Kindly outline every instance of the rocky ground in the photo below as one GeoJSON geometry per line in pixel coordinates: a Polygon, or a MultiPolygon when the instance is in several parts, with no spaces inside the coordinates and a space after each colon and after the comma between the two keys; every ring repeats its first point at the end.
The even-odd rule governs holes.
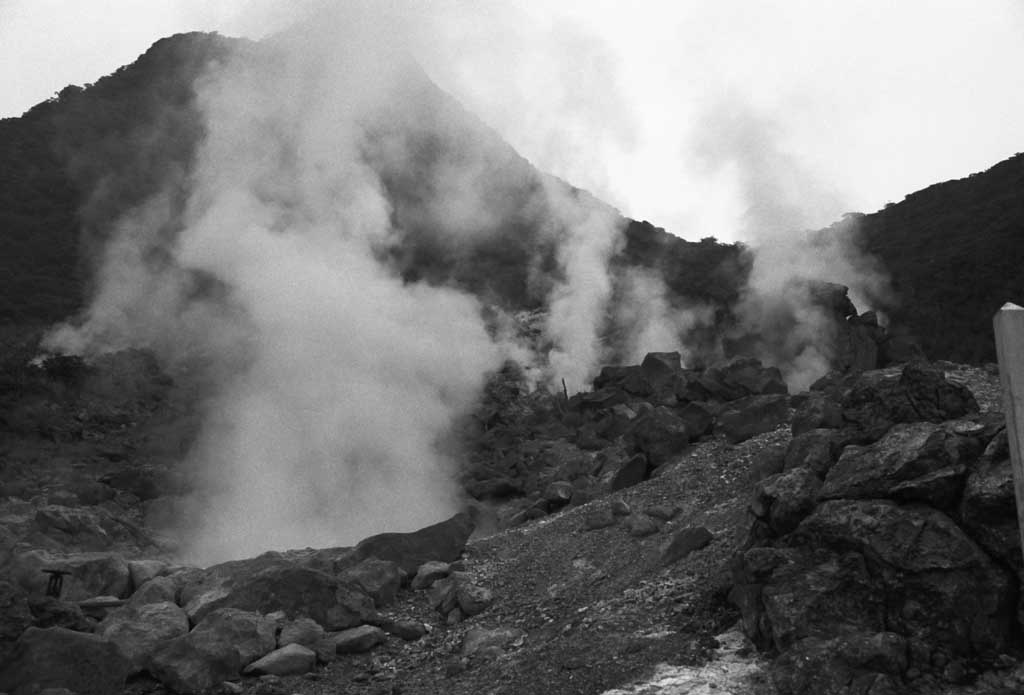
{"type": "Polygon", "coordinates": [[[0,483],[0,691],[22,694],[59,686],[76,692],[427,693],[1012,693],[1024,689],[1020,611],[1020,544],[994,370],[948,364],[902,366],[824,380],[807,394],[788,395],[777,372],[745,359],[702,370],[682,370],[672,354],[655,354],[636,367],[605,369],[592,391],[571,398],[527,392],[513,367],[495,377],[475,418],[465,424],[467,513],[415,534],[389,534],[346,548],[275,553],[202,570],[174,565],[174,542],[159,531],[188,482],[174,464],[196,430],[187,378],[168,379],[140,352],[89,367],[70,359],[26,368],[32,342],[8,342],[0,383],[3,410],[0,483]],[[49,567],[68,570],[60,600],[44,597],[49,567]]]}

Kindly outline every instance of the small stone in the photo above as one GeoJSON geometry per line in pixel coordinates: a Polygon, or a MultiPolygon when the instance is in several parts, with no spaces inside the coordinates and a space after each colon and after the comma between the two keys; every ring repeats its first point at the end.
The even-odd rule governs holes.
{"type": "Polygon", "coordinates": [[[384,631],[405,641],[415,641],[427,634],[427,626],[417,621],[411,620],[387,620],[380,626],[384,631]]]}
{"type": "Polygon", "coordinates": [[[706,527],[685,528],[677,533],[662,551],[662,560],[664,564],[672,564],[684,558],[691,553],[707,546],[713,539],[711,532],[706,527]]]}
{"type": "Polygon", "coordinates": [[[626,527],[631,536],[638,537],[646,537],[658,533],[659,527],[657,523],[651,517],[644,514],[634,514],[627,517],[625,523],[626,527]]]}
{"type": "Polygon", "coordinates": [[[466,616],[473,616],[483,612],[486,608],[490,606],[494,599],[492,592],[486,588],[474,585],[457,587],[457,599],[459,607],[466,616]]]}
{"type": "Polygon", "coordinates": [[[612,510],[611,506],[602,504],[597,506],[586,514],[583,525],[584,530],[594,530],[613,526],[616,522],[616,517],[612,510]]]}
{"type": "Polygon", "coordinates": [[[644,513],[651,517],[665,521],[670,521],[679,513],[679,507],[668,505],[655,505],[649,507],[644,510],[644,513]]]}
{"type": "Polygon", "coordinates": [[[242,673],[246,675],[262,675],[267,674],[280,676],[301,674],[309,671],[315,667],[317,657],[314,651],[301,645],[292,643],[271,652],[247,666],[242,673]]]}
{"type": "Polygon", "coordinates": [[[277,640],[278,647],[284,647],[290,644],[298,644],[311,649],[315,649],[316,645],[323,639],[325,632],[321,626],[310,618],[300,618],[283,624],[277,640]]]}
{"type": "Polygon", "coordinates": [[[611,500],[611,509],[613,514],[617,516],[627,516],[631,514],[631,507],[623,500],[619,499],[611,500]]]}

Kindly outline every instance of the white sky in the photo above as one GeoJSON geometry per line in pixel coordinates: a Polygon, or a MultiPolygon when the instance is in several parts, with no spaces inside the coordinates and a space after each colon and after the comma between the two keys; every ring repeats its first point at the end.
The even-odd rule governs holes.
{"type": "MultiPolygon", "coordinates": [[[[799,222],[821,227],[848,210],[870,212],[930,184],[982,170],[1024,148],[1024,0],[722,0],[542,2],[409,2],[381,0],[369,6],[415,15],[414,23],[437,25],[420,37],[421,58],[432,75],[536,164],[596,193],[635,218],[647,219],[685,237],[737,238],[749,195],[742,188],[776,173],[794,202],[807,207],[799,222]],[[759,151],[756,176],[746,172],[752,152],[736,153],[735,130],[720,125],[737,118],[753,132],[740,146],[759,151]]],[[[280,26],[296,4],[257,0],[0,0],[0,117],[15,116],[69,84],[90,83],[134,59],[157,39],[183,30],[210,30],[256,38],[280,26]]]]}

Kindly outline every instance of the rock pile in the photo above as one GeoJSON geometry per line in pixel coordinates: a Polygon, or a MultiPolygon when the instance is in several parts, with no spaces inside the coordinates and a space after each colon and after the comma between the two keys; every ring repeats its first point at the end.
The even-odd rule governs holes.
{"type": "Polygon", "coordinates": [[[6,650],[0,673],[0,692],[23,695],[41,687],[66,688],[86,695],[120,693],[128,676],[145,672],[176,693],[200,693],[245,676],[281,676],[307,672],[317,664],[372,649],[392,635],[406,641],[420,639],[428,630],[419,622],[387,618],[376,610],[393,603],[403,585],[440,595],[449,622],[484,611],[493,599],[489,591],[466,580],[448,564],[459,559],[473,527],[462,513],[442,523],[408,534],[389,533],[367,539],[354,547],[269,554],[201,569],[144,563],[132,567],[110,553],[67,566],[77,569],[71,587],[82,592],[111,590],[123,598],[98,621],[85,619],[75,602],[50,598],[40,602],[37,581],[40,564],[54,558],[22,557],[16,583],[0,582],[0,623],[6,650]],[[45,604],[56,625],[39,628],[40,604],[45,604]],[[146,580],[134,586],[132,576],[146,580]]]}
{"type": "Polygon", "coordinates": [[[777,652],[773,676],[781,693],[804,694],[828,692],[903,693],[908,682],[924,685],[931,679],[960,682],[998,661],[1022,626],[1019,608],[1021,553],[1002,414],[980,415],[970,391],[945,379],[942,371],[915,363],[902,368],[821,381],[798,409],[781,471],[759,481],[750,502],[752,524],[747,548],[734,559],[732,599],[741,611],[744,631],[760,648],[777,652]]]}

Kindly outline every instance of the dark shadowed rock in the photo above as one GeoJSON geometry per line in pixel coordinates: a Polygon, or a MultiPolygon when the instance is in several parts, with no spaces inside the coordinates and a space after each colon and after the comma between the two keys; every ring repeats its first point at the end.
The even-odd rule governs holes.
{"type": "Polygon", "coordinates": [[[970,473],[965,484],[960,510],[963,527],[971,537],[990,554],[1018,570],[1022,570],[1021,536],[1019,531],[1012,466],[1008,459],[992,461],[983,459],[970,473]]]}
{"type": "Polygon", "coordinates": [[[115,644],[131,665],[133,673],[144,669],[150,657],[162,642],[187,634],[189,630],[188,618],[183,609],[171,602],[145,604],[138,606],[126,606],[114,611],[105,618],[97,629],[97,634],[115,644]]]}
{"type": "Polygon", "coordinates": [[[319,571],[288,564],[270,566],[253,574],[242,574],[193,596],[184,607],[193,623],[198,623],[213,611],[222,608],[233,608],[265,614],[283,610],[289,618],[310,617],[328,630],[341,629],[362,623],[373,610],[373,601],[360,587],[319,571]]]}
{"type": "Polygon", "coordinates": [[[57,627],[43,629],[30,627],[19,638],[9,660],[0,667],[0,691],[16,695],[28,695],[46,688],[66,688],[80,695],[118,695],[123,692],[129,665],[115,645],[95,635],[72,631],[57,627]]]}
{"type": "Polygon", "coordinates": [[[341,578],[354,583],[361,587],[372,599],[378,608],[386,606],[394,602],[402,581],[402,572],[397,563],[371,557],[361,562],[356,566],[342,573],[341,578]]]}
{"type": "Polygon", "coordinates": [[[1010,634],[1012,620],[1010,607],[1015,599],[1016,580],[998,566],[945,514],[924,505],[902,506],[883,500],[837,500],[823,503],[801,523],[795,533],[798,539],[840,551],[854,550],[865,555],[871,573],[885,583],[888,605],[887,625],[889,629],[945,645],[953,655],[994,654],[1003,649],[1010,634]]]}
{"type": "Polygon", "coordinates": [[[660,406],[638,418],[634,423],[631,435],[636,450],[646,455],[651,466],[656,467],[666,462],[674,456],[680,454],[691,440],[691,436],[684,423],[671,408],[660,406]]]}
{"type": "Polygon", "coordinates": [[[376,625],[389,634],[398,637],[405,641],[415,641],[421,638],[427,634],[427,627],[423,623],[413,620],[384,618],[376,625]]]}
{"type": "Polygon", "coordinates": [[[820,478],[824,479],[828,472],[839,456],[838,443],[834,435],[834,430],[822,428],[817,428],[806,431],[792,438],[785,453],[784,470],[788,471],[799,468],[807,468],[820,478]]]}
{"type": "Polygon", "coordinates": [[[299,644],[291,643],[271,652],[250,664],[242,671],[246,675],[269,675],[283,676],[301,674],[312,670],[316,666],[317,656],[315,651],[299,644]]]}
{"type": "Polygon", "coordinates": [[[844,426],[842,409],[841,405],[826,393],[818,391],[811,391],[795,411],[791,427],[793,436],[797,437],[809,431],[817,429],[834,429],[844,426]]]}
{"type": "Polygon", "coordinates": [[[378,627],[370,625],[365,625],[340,632],[331,636],[336,653],[341,654],[361,653],[368,651],[379,644],[383,643],[386,637],[386,633],[378,627]]]}
{"type": "Polygon", "coordinates": [[[20,587],[8,581],[0,580],[0,664],[7,663],[9,653],[18,637],[32,624],[33,618],[29,605],[27,593],[20,587]]]}
{"type": "Polygon", "coordinates": [[[814,509],[821,484],[820,480],[813,471],[807,468],[798,468],[772,476],[761,481],[756,485],[750,505],[750,511],[768,527],[774,535],[779,536],[790,532],[814,509]]]}
{"type": "Polygon", "coordinates": [[[794,695],[831,695],[835,694],[892,695],[905,691],[903,684],[903,675],[908,666],[907,643],[903,636],[890,632],[856,632],[830,638],[814,637],[804,639],[777,659],[771,669],[772,680],[778,692],[794,695]]]}
{"type": "Polygon", "coordinates": [[[460,582],[456,589],[457,603],[463,614],[468,617],[476,615],[487,609],[494,602],[494,597],[491,591],[484,587],[466,582],[460,582]]]}
{"type": "Polygon", "coordinates": [[[325,631],[318,623],[308,618],[300,618],[283,624],[277,638],[277,647],[283,647],[289,644],[298,644],[315,650],[316,646],[324,637],[325,631]]]}
{"type": "Polygon", "coordinates": [[[444,521],[410,533],[385,533],[365,539],[355,547],[355,558],[362,559],[372,557],[397,563],[402,570],[410,575],[414,574],[420,565],[431,560],[450,562],[459,559],[473,530],[473,525],[469,514],[460,513],[444,521]]]}
{"type": "Polygon", "coordinates": [[[881,631],[885,625],[885,599],[880,582],[870,576],[862,556],[853,552],[836,554],[826,550],[806,548],[753,548],[737,556],[733,563],[733,586],[729,599],[740,608],[743,631],[760,648],[784,651],[796,642],[810,636],[828,637],[845,630],[881,631]]]}
{"type": "Polygon", "coordinates": [[[583,522],[583,530],[593,530],[605,528],[615,525],[616,521],[616,516],[613,510],[609,504],[601,502],[594,505],[592,509],[588,510],[583,522]]]}
{"type": "Polygon", "coordinates": [[[711,403],[689,402],[676,409],[676,414],[683,423],[692,440],[711,433],[714,423],[714,415],[719,411],[711,403]]]}
{"type": "Polygon", "coordinates": [[[714,537],[712,533],[705,527],[685,528],[676,533],[662,551],[661,558],[663,564],[672,564],[684,558],[690,554],[705,547],[710,544],[714,537]]]}
{"type": "Polygon", "coordinates": [[[966,469],[959,461],[954,443],[955,436],[948,433],[941,425],[925,422],[894,425],[877,443],[866,446],[848,446],[827,474],[821,493],[822,499],[893,497],[909,501],[927,502],[937,507],[947,507],[958,498],[966,469]]]}
{"type": "Polygon", "coordinates": [[[39,628],[59,627],[82,632],[92,632],[95,626],[95,620],[88,617],[77,602],[66,601],[48,596],[33,596],[28,599],[28,604],[33,616],[33,624],[39,628]]]}
{"type": "Polygon", "coordinates": [[[716,430],[724,435],[732,443],[738,443],[757,435],[771,431],[787,421],[789,414],[789,399],[783,394],[752,396],[734,401],[717,416],[716,430]]]}
{"type": "Polygon", "coordinates": [[[647,479],[649,467],[647,457],[643,454],[636,454],[624,462],[611,479],[610,490],[614,492],[631,487],[640,483],[647,479]]]}

